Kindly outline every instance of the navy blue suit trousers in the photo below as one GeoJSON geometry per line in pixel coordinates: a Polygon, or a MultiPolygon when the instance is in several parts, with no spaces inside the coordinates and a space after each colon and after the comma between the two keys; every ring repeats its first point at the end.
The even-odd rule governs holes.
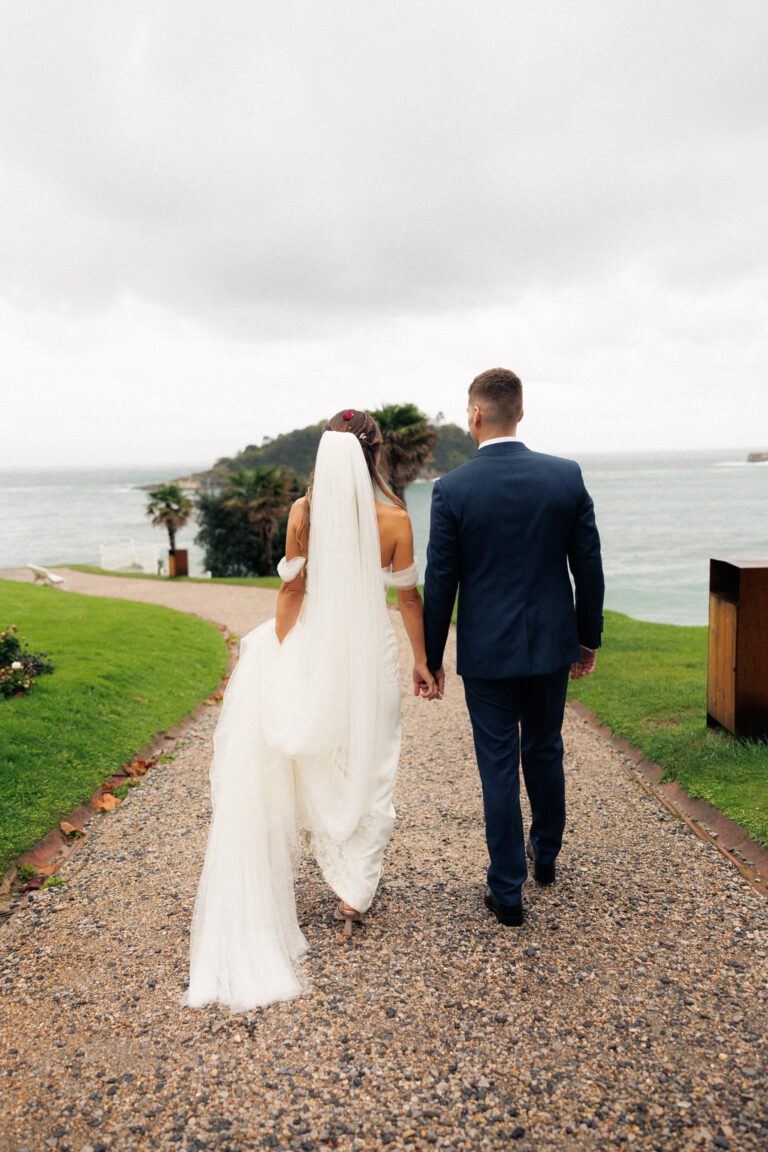
{"type": "Polygon", "coordinates": [[[523,777],[531,808],[530,841],[541,864],[552,863],[560,851],[566,819],[562,727],[570,665],[545,675],[501,680],[464,677],[464,686],[482,785],[486,838],[490,861],[487,876],[489,886],[501,903],[512,904],[521,901],[521,888],[528,876],[520,798],[519,766],[522,762],[523,777]]]}

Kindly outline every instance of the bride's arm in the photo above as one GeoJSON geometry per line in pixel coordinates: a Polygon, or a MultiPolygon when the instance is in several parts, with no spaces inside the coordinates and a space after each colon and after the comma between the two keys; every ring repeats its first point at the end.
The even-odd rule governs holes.
{"type": "MultiPolygon", "coordinates": [[[[280,644],[298,620],[305,593],[305,585],[306,565],[295,579],[284,582],[279,591],[275,619],[275,631],[280,644]]],[[[289,514],[286,539],[286,558],[289,562],[302,554],[297,538],[297,533],[304,517],[305,499],[302,497],[294,503],[289,514]]]]}
{"type": "MultiPolygon", "coordinates": [[[[436,699],[439,695],[435,679],[427,666],[424,630],[422,601],[418,587],[397,590],[398,606],[413,653],[413,692],[416,696],[420,695],[427,699],[436,699]]],[[[413,533],[410,518],[407,513],[397,521],[397,533],[392,563],[393,572],[401,571],[414,564],[413,533]]]]}

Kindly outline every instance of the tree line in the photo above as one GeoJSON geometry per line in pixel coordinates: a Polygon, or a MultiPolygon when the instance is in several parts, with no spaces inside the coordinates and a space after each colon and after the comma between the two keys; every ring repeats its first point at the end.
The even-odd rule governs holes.
{"type": "MultiPolygon", "coordinates": [[[[324,426],[322,422],[246,448],[234,457],[218,459],[212,469],[195,477],[204,485],[192,501],[177,483],[165,485],[149,493],[147,512],[155,525],[167,528],[171,551],[175,549],[175,535],[195,513],[198,526],[196,542],[204,551],[206,567],[215,578],[274,574],[276,556],[283,555],[288,513],[292,504],[306,489],[324,426]]],[[[383,443],[380,467],[393,491],[403,499],[407,486],[421,476],[440,475],[468,459],[475,449],[470,436],[456,425],[443,423],[440,417],[433,423],[413,404],[384,405],[371,413],[381,428],[383,443]]]]}

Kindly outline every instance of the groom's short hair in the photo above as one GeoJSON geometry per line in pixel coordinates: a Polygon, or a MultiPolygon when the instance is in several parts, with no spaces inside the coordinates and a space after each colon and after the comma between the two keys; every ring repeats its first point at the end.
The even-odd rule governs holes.
{"type": "Polygon", "coordinates": [[[469,388],[469,401],[483,405],[486,417],[491,424],[505,427],[516,424],[519,420],[522,409],[522,383],[516,374],[509,370],[501,368],[495,368],[484,371],[474,379],[469,388]]]}

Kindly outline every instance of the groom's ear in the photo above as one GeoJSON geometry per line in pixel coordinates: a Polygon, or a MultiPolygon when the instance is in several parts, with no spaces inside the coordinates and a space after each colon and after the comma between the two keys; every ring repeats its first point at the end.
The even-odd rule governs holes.
{"type": "Polygon", "coordinates": [[[521,408],[518,418],[517,423],[519,423],[524,417],[524,409],[521,408]]]}

